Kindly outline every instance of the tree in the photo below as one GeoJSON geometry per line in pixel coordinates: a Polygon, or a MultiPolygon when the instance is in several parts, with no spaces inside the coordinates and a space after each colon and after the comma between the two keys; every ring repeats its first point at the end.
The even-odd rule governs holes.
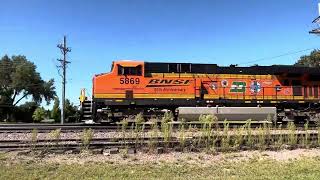
{"type": "Polygon", "coordinates": [[[46,115],[46,112],[44,108],[42,107],[37,108],[34,112],[32,117],[33,117],[34,122],[39,122],[44,119],[45,119],[46,115]]]}
{"type": "Polygon", "coordinates": [[[25,102],[25,103],[20,105],[14,109],[14,114],[15,114],[14,118],[17,120],[24,122],[33,122],[33,118],[32,116],[34,112],[39,106],[39,104],[35,102],[31,101],[29,102],[25,102]]]}
{"type": "Polygon", "coordinates": [[[51,114],[51,118],[52,118],[57,122],[61,121],[60,120],[61,115],[61,111],[59,107],[60,102],[58,97],[55,97],[54,102],[53,109],[52,107],[51,114]]]}
{"type": "Polygon", "coordinates": [[[316,49],[314,50],[309,54],[311,55],[305,55],[300,57],[300,59],[293,65],[300,66],[315,67],[319,67],[320,65],[320,50],[316,49]]]}
{"type": "Polygon", "coordinates": [[[49,81],[45,81],[41,79],[40,73],[36,71],[36,65],[28,60],[25,56],[13,56],[10,58],[6,55],[0,59],[0,108],[6,109],[7,115],[9,119],[10,109],[14,107],[22,100],[28,97],[32,97],[33,101],[39,104],[41,103],[43,99],[49,104],[51,100],[55,97],[56,93],[55,94],[54,80],[50,79],[49,81]]]}
{"type": "Polygon", "coordinates": [[[77,115],[78,111],[77,105],[76,107],[73,103],[71,103],[69,99],[66,99],[65,104],[65,114],[66,120],[67,118],[70,123],[70,119],[75,118],[78,114],[77,115]]]}
{"type": "MultiPolygon", "coordinates": [[[[78,110],[77,106],[76,106],[72,103],[71,103],[69,99],[66,99],[65,104],[65,117],[68,121],[69,120],[72,118],[74,119],[75,118],[78,116],[78,110]]],[[[61,109],[59,107],[60,102],[58,97],[55,97],[54,103],[53,107],[51,111],[51,118],[55,119],[56,122],[59,122],[61,118],[61,109]]]]}

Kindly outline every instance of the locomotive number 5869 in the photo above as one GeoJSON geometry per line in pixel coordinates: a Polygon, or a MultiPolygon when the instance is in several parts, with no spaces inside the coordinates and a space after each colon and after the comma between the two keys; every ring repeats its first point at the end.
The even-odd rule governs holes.
{"type": "Polygon", "coordinates": [[[139,84],[140,83],[140,79],[138,78],[120,78],[120,84],[139,84]]]}

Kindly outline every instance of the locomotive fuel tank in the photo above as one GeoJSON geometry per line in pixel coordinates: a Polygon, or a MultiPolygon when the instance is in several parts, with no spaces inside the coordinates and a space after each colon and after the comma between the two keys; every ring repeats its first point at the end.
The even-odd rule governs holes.
{"type": "Polygon", "coordinates": [[[178,110],[179,114],[179,118],[183,118],[187,121],[193,121],[199,119],[200,115],[213,115],[217,117],[219,121],[225,121],[223,120],[234,121],[245,121],[249,119],[253,121],[262,121],[271,120],[271,121],[275,119],[277,114],[277,108],[275,107],[221,107],[217,106],[215,107],[179,107],[178,110]]]}

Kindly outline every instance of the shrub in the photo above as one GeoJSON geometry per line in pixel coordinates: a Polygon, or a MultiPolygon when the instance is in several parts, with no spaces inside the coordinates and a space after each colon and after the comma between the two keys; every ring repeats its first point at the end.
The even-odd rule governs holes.
{"type": "Polygon", "coordinates": [[[46,112],[44,108],[42,107],[38,107],[40,108],[37,108],[34,112],[32,117],[35,123],[36,122],[40,122],[41,120],[45,119],[46,115],[46,112]]]}

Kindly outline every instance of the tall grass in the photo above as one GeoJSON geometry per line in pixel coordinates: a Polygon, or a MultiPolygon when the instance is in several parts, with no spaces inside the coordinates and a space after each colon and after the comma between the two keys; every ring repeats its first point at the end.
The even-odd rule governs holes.
{"type": "Polygon", "coordinates": [[[179,142],[181,150],[182,151],[186,150],[185,149],[186,142],[185,133],[185,120],[183,119],[181,119],[181,124],[179,126],[179,130],[178,128],[179,134],[179,142]]]}
{"type": "Polygon", "coordinates": [[[273,138],[272,140],[270,129],[271,131],[271,123],[269,122],[270,123],[265,123],[263,124],[263,128],[266,140],[265,139],[265,144],[268,146],[272,144],[273,142],[273,138]]]}
{"type": "Polygon", "coordinates": [[[284,144],[284,140],[283,133],[280,132],[282,128],[282,124],[280,125],[279,126],[277,130],[278,130],[278,131],[276,135],[273,137],[277,138],[274,140],[275,144],[274,142],[275,147],[277,150],[281,150],[282,149],[284,144]],[[278,133],[279,132],[281,133],[278,133]]]}
{"type": "Polygon", "coordinates": [[[320,126],[318,126],[317,129],[317,145],[319,148],[320,144],[320,126]]]}
{"type": "Polygon", "coordinates": [[[246,122],[245,126],[246,136],[245,141],[247,142],[244,144],[250,148],[253,146],[254,142],[254,140],[252,136],[251,121],[251,119],[248,119],[246,122]]]}
{"type": "Polygon", "coordinates": [[[55,146],[58,147],[60,138],[61,138],[61,128],[53,130],[49,133],[49,137],[51,141],[54,141],[55,146]]]}
{"type": "Polygon", "coordinates": [[[150,123],[151,127],[151,131],[150,140],[148,142],[148,146],[149,152],[155,151],[153,150],[155,149],[157,145],[157,141],[155,139],[159,137],[158,134],[159,130],[158,127],[158,123],[157,119],[152,119],[150,120],[151,124],[150,123]]]}
{"type": "Polygon", "coordinates": [[[38,130],[37,129],[33,129],[31,133],[31,149],[32,151],[35,150],[37,144],[38,138],[38,130]]]}
{"type": "Polygon", "coordinates": [[[289,122],[287,127],[288,133],[288,139],[287,141],[288,143],[291,147],[292,148],[296,146],[297,144],[297,140],[296,127],[294,123],[295,122],[289,122]]]}
{"type": "Polygon", "coordinates": [[[94,135],[94,131],[90,128],[88,129],[84,129],[81,135],[81,139],[82,145],[81,150],[88,150],[92,139],[94,135]]]}
{"type": "Polygon", "coordinates": [[[243,145],[244,141],[244,131],[245,127],[244,125],[240,127],[235,130],[235,135],[233,143],[233,146],[234,150],[239,150],[241,149],[241,145],[243,145]]]}
{"type": "Polygon", "coordinates": [[[165,112],[163,117],[161,121],[161,131],[163,135],[164,143],[166,150],[169,146],[169,143],[171,138],[172,132],[172,125],[171,121],[172,122],[174,118],[173,119],[173,114],[170,112],[165,112]]]}
{"type": "Polygon", "coordinates": [[[199,142],[202,143],[202,138],[204,142],[204,145],[207,151],[210,150],[212,141],[211,139],[212,137],[212,127],[218,120],[218,118],[216,116],[212,115],[208,114],[210,115],[201,115],[199,118],[199,120],[202,124],[201,130],[201,134],[199,142]]]}
{"type": "Polygon", "coordinates": [[[308,131],[309,127],[309,122],[306,122],[304,125],[304,132],[305,130],[304,135],[303,140],[304,138],[303,142],[303,146],[306,148],[309,148],[310,146],[310,135],[308,131]]]}
{"type": "Polygon", "coordinates": [[[135,120],[135,131],[134,129],[135,133],[135,146],[136,150],[139,142],[139,139],[141,139],[141,134],[140,134],[142,130],[143,127],[144,129],[144,118],[142,113],[140,113],[136,115],[135,120]]]}
{"type": "Polygon", "coordinates": [[[120,122],[121,126],[122,138],[123,139],[122,142],[123,143],[122,146],[126,146],[127,145],[126,138],[126,132],[128,131],[126,131],[128,127],[128,120],[129,119],[125,118],[120,122]]]}
{"type": "Polygon", "coordinates": [[[221,150],[224,151],[229,151],[230,147],[230,139],[229,128],[229,124],[226,119],[225,121],[224,119],[223,126],[224,126],[223,129],[223,133],[221,139],[221,150]]]}

